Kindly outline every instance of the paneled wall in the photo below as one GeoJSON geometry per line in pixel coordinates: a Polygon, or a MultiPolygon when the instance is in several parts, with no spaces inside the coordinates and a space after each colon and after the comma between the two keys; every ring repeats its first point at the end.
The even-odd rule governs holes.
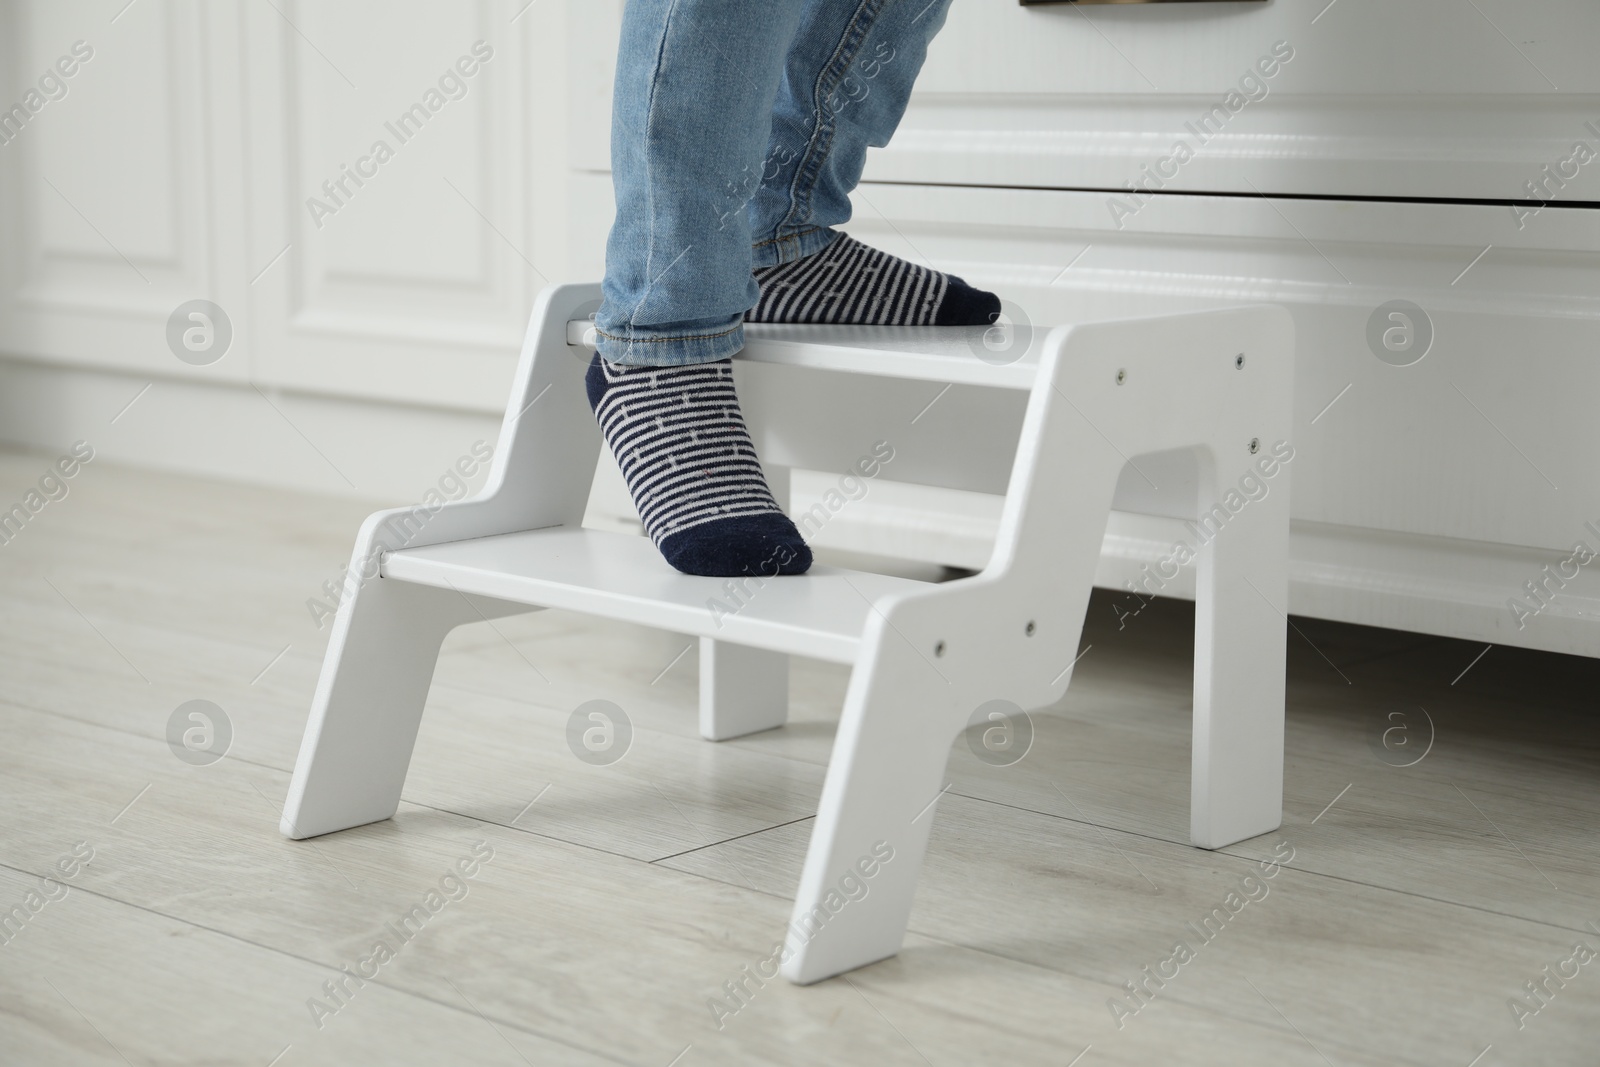
{"type": "Polygon", "coordinates": [[[59,97],[7,128],[0,155],[0,438],[40,445],[85,436],[112,458],[393,500],[427,484],[478,436],[492,440],[532,299],[547,279],[566,276],[566,72],[564,4],[489,0],[436,4],[117,0],[101,4],[6,3],[0,6],[0,99],[22,102],[59,57],[87,51],[59,97]],[[217,304],[233,333],[225,354],[180,359],[168,341],[168,317],[195,298],[217,304]]]}

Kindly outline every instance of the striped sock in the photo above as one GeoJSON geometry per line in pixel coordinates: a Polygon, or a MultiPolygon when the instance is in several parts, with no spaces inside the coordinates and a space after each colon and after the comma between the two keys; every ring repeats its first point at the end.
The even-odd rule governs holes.
{"type": "Polygon", "coordinates": [[[667,367],[625,366],[604,361],[596,353],[585,376],[589,401],[650,537],[672,567],[689,574],[721,576],[766,576],[803,573],[811,566],[811,553],[791,520],[780,509],[768,487],[737,401],[730,360],[667,367]]]}
{"type": "Polygon", "coordinates": [[[759,303],[744,316],[748,322],[937,326],[990,325],[998,319],[1002,304],[996,295],[972,287],[958,277],[924,268],[871,248],[842,233],[822,250],[792,262],[754,270],[761,292],[759,303]]]}

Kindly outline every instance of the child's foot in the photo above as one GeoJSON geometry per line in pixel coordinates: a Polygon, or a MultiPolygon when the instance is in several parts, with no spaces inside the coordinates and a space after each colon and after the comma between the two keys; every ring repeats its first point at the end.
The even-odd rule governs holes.
{"type": "Polygon", "coordinates": [[[782,512],[767,485],[738,404],[729,360],[670,367],[632,367],[607,362],[595,355],[585,378],[589,400],[649,535],[671,566],[690,574],[718,576],[767,576],[805,573],[812,561],[811,553],[792,521],[782,512]]]}
{"type": "Polygon", "coordinates": [[[997,322],[1002,305],[997,295],[972,287],[958,277],[923,268],[860,243],[842,233],[822,250],[790,263],[756,269],[754,273],[761,290],[760,301],[744,316],[748,322],[894,325],[987,326],[997,322]]]}

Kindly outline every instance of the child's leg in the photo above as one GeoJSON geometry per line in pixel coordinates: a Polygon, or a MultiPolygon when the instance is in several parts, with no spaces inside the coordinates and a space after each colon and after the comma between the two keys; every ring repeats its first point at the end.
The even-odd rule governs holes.
{"type": "Polygon", "coordinates": [[[743,347],[742,318],[760,292],[752,276],[751,239],[744,205],[757,186],[785,56],[800,20],[800,5],[776,0],[630,0],[625,10],[613,109],[612,158],[617,217],[608,241],[598,353],[588,375],[589,398],[649,533],[670,564],[691,573],[722,575],[800,573],[810,565],[810,551],[768,490],[737,403],[728,357],[743,347]]]}
{"type": "Polygon", "coordinates": [[[885,146],[901,120],[929,43],[943,23],[950,0],[809,0],[785,61],[783,81],[775,104],[763,180],[749,206],[760,299],[747,321],[860,323],[894,325],[986,325],[997,320],[1000,300],[955,278],[874,250],[830,228],[851,218],[849,195],[859,182],[869,146],[885,146]]]}

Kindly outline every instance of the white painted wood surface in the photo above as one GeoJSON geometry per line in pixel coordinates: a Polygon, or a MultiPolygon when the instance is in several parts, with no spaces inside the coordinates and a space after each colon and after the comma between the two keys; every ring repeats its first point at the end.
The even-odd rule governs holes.
{"type": "MultiPolygon", "coordinates": [[[[1007,327],[900,327],[888,332],[881,327],[766,324],[745,324],[746,347],[738,354],[741,363],[758,363],[867,376],[1026,391],[1034,386],[1043,333],[1021,346],[1015,355],[998,355],[992,363],[978,356],[991,329],[1002,337],[1007,327]]],[[[593,349],[596,330],[582,319],[568,323],[568,344],[593,349]]]]}
{"type": "Polygon", "coordinates": [[[841,663],[855,662],[863,627],[876,599],[923,583],[819,564],[804,582],[745,581],[680,574],[665,565],[654,545],[646,538],[583,528],[557,527],[549,529],[487,536],[385,554],[382,570],[384,578],[537,606],[562,608],[700,637],[714,638],[841,663]]]}
{"type": "MultiPolygon", "coordinates": [[[[736,581],[678,574],[641,538],[580,528],[588,473],[599,453],[580,380],[586,350],[569,342],[598,286],[551,287],[541,295],[529,328],[488,485],[480,496],[427,514],[391,510],[370,516],[357,539],[351,568],[374,573],[341,601],[283,816],[283,833],[299,839],[380,821],[396,812],[441,639],[455,625],[535,608],[559,608],[789,655],[849,662],[855,667],[788,933],[782,974],[808,984],[894,955],[904,937],[952,739],[992,708],[1007,723],[1058,700],[1067,686],[1119,477],[1132,467],[1170,507],[1184,509],[1206,528],[1193,552],[1198,566],[1190,840],[1211,850],[1271,831],[1281,822],[1289,497],[1287,472],[1294,340],[1288,313],[1268,306],[1054,328],[1039,343],[993,558],[977,577],[943,586],[821,567],[804,576],[736,581]],[[870,873],[877,888],[841,917],[841,887],[870,873]],[[1275,477],[1276,492],[1240,496],[1244,478],[1275,477]]],[[[778,345],[783,372],[852,381],[873,379],[905,400],[944,364],[974,363],[1007,391],[1021,362],[992,366],[953,336],[931,356],[872,349],[861,374],[840,375],[845,360],[828,342],[859,351],[858,331],[812,331],[778,345]]],[[[885,414],[845,402],[810,411],[803,403],[752,405],[753,438],[787,440],[805,463],[840,440],[874,440],[885,414]]],[[[716,647],[708,648],[701,732],[724,738],[781,722],[781,682],[753,679],[760,657],[718,672],[716,647]],[[758,690],[764,702],[733,711],[744,692],[758,690]]],[[[954,452],[993,452],[989,429],[979,422],[944,442],[954,452]]],[[[928,481],[949,483],[941,457],[924,455],[928,481]]],[[[894,447],[879,437],[870,452],[880,464],[893,462],[894,447]]]]}

